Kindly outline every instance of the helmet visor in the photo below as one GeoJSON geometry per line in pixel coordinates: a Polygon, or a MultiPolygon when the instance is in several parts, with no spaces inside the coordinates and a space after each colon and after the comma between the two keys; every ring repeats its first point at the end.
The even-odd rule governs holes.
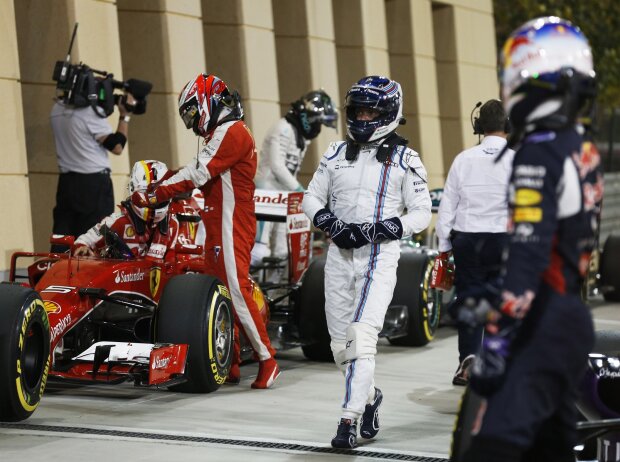
{"type": "Polygon", "coordinates": [[[179,111],[181,117],[187,129],[193,128],[193,124],[195,119],[198,115],[198,107],[195,102],[196,101],[192,101],[182,107],[179,111]]]}

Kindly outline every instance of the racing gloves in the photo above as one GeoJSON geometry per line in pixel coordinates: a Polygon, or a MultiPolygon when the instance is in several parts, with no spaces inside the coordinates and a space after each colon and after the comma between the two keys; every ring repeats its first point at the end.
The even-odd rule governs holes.
{"type": "Polygon", "coordinates": [[[339,219],[327,209],[325,208],[318,211],[313,218],[313,225],[325,232],[339,248],[346,249],[351,249],[361,247],[358,243],[356,238],[350,226],[339,219]]]}
{"type": "Polygon", "coordinates": [[[156,205],[161,202],[163,202],[169,198],[157,198],[157,189],[156,189],[152,191],[135,191],[131,196],[131,201],[135,206],[142,207],[152,207],[156,205]]]}
{"type": "Polygon", "coordinates": [[[402,238],[403,234],[403,228],[401,220],[397,217],[393,217],[376,223],[371,223],[355,224],[351,225],[352,229],[357,241],[361,242],[364,245],[379,242],[385,240],[398,240],[402,238]]]}
{"type": "Polygon", "coordinates": [[[526,315],[534,295],[528,292],[522,296],[516,297],[508,292],[504,292],[499,303],[500,309],[493,308],[490,302],[483,298],[477,301],[472,298],[467,299],[458,313],[458,321],[473,327],[485,323],[485,331],[482,346],[473,363],[469,380],[469,385],[473,391],[484,397],[489,397],[501,387],[505,377],[507,365],[511,354],[511,346],[524,316],[526,315]]]}
{"type": "Polygon", "coordinates": [[[505,376],[507,364],[511,351],[511,345],[521,321],[501,314],[497,311],[493,311],[498,317],[486,323],[482,347],[473,364],[469,380],[469,385],[473,391],[484,397],[489,397],[499,389],[503,383],[505,376]]]}
{"type": "Polygon", "coordinates": [[[397,240],[402,238],[403,232],[403,227],[400,219],[396,217],[384,220],[376,223],[348,224],[339,219],[327,209],[321,209],[315,215],[313,222],[316,227],[327,233],[332,240],[339,248],[346,249],[356,249],[368,244],[376,243],[385,240],[397,240]]]}

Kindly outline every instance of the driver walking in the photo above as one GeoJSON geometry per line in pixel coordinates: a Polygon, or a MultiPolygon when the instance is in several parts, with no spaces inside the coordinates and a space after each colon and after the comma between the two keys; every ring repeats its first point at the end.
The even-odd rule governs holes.
{"type": "Polygon", "coordinates": [[[396,271],[400,254],[399,238],[423,231],[431,220],[431,201],[427,185],[427,174],[418,154],[407,147],[407,141],[396,134],[395,130],[402,121],[402,91],[398,83],[385,77],[371,76],[359,80],[347,93],[345,102],[348,140],[344,142],[331,143],[305,193],[302,209],[315,225],[327,233],[331,239],[325,267],[325,310],[334,358],[337,366],[345,376],[345,390],[341,417],[336,434],[331,443],[335,448],[353,448],[357,446],[357,423],[360,418],[360,433],[363,438],[373,438],[379,431],[378,410],[383,394],[374,385],[375,356],[378,337],[396,282],[396,271]]]}
{"type": "MultiPolygon", "coordinates": [[[[102,230],[104,226],[113,231],[124,241],[135,256],[143,257],[157,261],[174,261],[174,252],[168,252],[169,248],[174,248],[177,238],[179,223],[174,215],[168,213],[169,201],[165,201],[148,207],[139,207],[126,200],[119,205],[120,212],[111,214],[76,239],[74,255],[79,256],[91,256],[106,245],[105,238],[102,230]]],[[[151,184],[162,180],[168,171],[166,164],[155,160],[145,160],[134,163],[128,187],[130,195],[136,191],[146,191],[151,184]]]]}

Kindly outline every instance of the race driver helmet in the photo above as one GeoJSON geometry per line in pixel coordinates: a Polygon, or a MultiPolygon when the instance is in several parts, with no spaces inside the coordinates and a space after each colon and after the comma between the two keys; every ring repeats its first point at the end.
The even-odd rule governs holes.
{"type": "Polygon", "coordinates": [[[187,83],[181,92],[178,99],[179,113],[187,129],[192,128],[195,133],[200,136],[205,136],[214,129],[217,125],[229,120],[239,120],[243,118],[243,110],[239,96],[236,91],[231,93],[224,81],[216,76],[202,73],[187,83]]]}
{"type": "Polygon", "coordinates": [[[514,31],[505,42],[499,57],[499,76],[502,99],[507,113],[516,132],[530,131],[536,128],[556,130],[574,124],[578,117],[589,115],[596,92],[592,55],[588,40],[578,27],[559,17],[550,16],[539,18],[529,21],[514,31]]]}
{"type": "Polygon", "coordinates": [[[287,119],[296,125],[304,138],[309,140],[315,138],[320,132],[322,125],[332,128],[336,128],[338,117],[338,111],[334,106],[332,100],[324,90],[319,90],[311,91],[292,103],[287,119]]]}
{"type": "Polygon", "coordinates": [[[382,139],[394,131],[403,120],[402,113],[403,108],[401,87],[399,83],[386,77],[380,76],[367,76],[360,80],[350,88],[346,95],[345,100],[347,135],[354,141],[358,143],[368,143],[382,139]],[[357,108],[365,108],[377,110],[380,114],[372,120],[367,121],[357,120],[356,113],[357,108]]]}
{"type": "MultiPolygon", "coordinates": [[[[132,169],[128,187],[130,195],[137,191],[146,192],[149,186],[162,180],[168,171],[166,164],[160,161],[154,160],[143,160],[135,163],[132,169]]],[[[136,215],[145,222],[159,223],[167,216],[170,200],[165,202],[146,207],[139,207],[135,205],[130,200],[132,208],[136,215]]]]}

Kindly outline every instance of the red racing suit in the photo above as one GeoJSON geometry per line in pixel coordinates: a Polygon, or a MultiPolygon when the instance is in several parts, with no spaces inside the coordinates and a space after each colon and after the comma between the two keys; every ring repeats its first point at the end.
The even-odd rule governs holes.
{"type": "Polygon", "coordinates": [[[248,127],[241,121],[229,121],[218,126],[205,137],[204,144],[196,159],[160,185],[154,192],[159,201],[166,200],[178,194],[200,188],[204,195],[204,219],[207,237],[205,243],[206,270],[223,281],[230,291],[236,317],[260,360],[267,360],[275,354],[258,307],[252,296],[252,289],[249,277],[250,255],[254,242],[256,225],[253,181],[257,167],[257,157],[254,140],[248,127]]]}
{"type": "Polygon", "coordinates": [[[178,234],[179,224],[175,216],[169,213],[167,218],[151,226],[147,226],[131,209],[129,203],[120,203],[120,212],[109,215],[76,239],[75,246],[87,246],[92,250],[102,249],[105,245],[105,240],[100,230],[105,225],[117,234],[128,246],[137,257],[145,257],[154,261],[160,261],[173,262],[175,258],[175,252],[168,249],[174,249],[178,234]]]}

